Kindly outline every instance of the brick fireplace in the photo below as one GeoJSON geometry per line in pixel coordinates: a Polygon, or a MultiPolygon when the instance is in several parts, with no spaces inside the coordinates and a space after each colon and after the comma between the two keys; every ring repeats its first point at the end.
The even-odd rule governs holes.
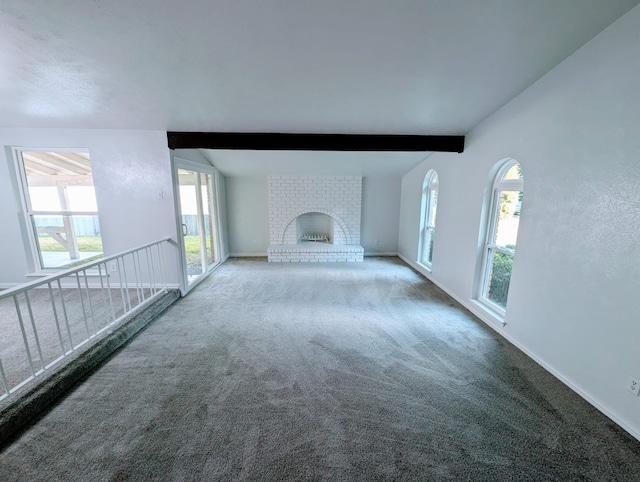
{"type": "Polygon", "coordinates": [[[363,250],[360,241],[362,178],[354,176],[269,176],[268,181],[270,245],[268,249],[268,262],[332,262],[363,261],[363,250]]]}

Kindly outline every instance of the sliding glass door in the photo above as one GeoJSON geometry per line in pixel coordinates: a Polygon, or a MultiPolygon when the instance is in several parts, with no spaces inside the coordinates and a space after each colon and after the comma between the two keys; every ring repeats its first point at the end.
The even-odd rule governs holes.
{"type": "Polygon", "coordinates": [[[178,197],[179,225],[183,271],[182,292],[186,293],[199,281],[205,277],[211,269],[219,263],[219,247],[218,212],[216,192],[216,179],[217,173],[212,169],[193,163],[176,159],[175,164],[178,197]]]}
{"type": "Polygon", "coordinates": [[[200,178],[201,184],[200,188],[202,199],[202,205],[203,213],[202,217],[203,221],[205,245],[205,252],[207,265],[216,265],[219,261],[219,255],[217,222],[215,196],[215,176],[207,173],[201,173],[200,178]]]}

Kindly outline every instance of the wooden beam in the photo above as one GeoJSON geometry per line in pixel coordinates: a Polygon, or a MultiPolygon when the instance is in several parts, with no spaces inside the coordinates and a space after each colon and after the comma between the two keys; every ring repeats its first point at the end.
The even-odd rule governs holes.
{"type": "Polygon", "coordinates": [[[423,152],[435,151],[460,153],[464,151],[464,136],[391,135],[333,134],[252,133],[188,132],[171,132],[167,132],[168,144],[169,149],[192,149],[196,148],[246,150],[294,150],[327,151],[356,151],[423,152]]]}

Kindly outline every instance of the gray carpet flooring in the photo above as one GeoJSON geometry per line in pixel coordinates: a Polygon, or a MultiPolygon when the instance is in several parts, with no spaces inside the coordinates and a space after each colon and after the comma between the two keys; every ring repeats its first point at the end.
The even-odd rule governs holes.
{"type": "Polygon", "coordinates": [[[229,260],[184,299],[180,300],[0,454],[0,481],[141,480],[488,480],[638,480],[640,469],[640,443],[494,333],[444,293],[395,258],[367,258],[364,263],[336,264],[270,264],[262,260],[229,260]]]}

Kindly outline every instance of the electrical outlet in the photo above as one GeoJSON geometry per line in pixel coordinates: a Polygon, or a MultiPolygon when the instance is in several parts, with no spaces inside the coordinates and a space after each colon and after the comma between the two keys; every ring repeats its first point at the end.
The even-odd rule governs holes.
{"type": "Polygon", "coordinates": [[[114,272],[115,272],[118,270],[117,261],[115,260],[113,260],[108,262],[109,271],[114,272]]]}
{"type": "Polygon", "coordinates": [[[639,396],[640,394],[640,381],[639,379],[632,376],[630,376],[628,380],[627,386],[627,390],[634,394],[635,396],[639,396]]]}

